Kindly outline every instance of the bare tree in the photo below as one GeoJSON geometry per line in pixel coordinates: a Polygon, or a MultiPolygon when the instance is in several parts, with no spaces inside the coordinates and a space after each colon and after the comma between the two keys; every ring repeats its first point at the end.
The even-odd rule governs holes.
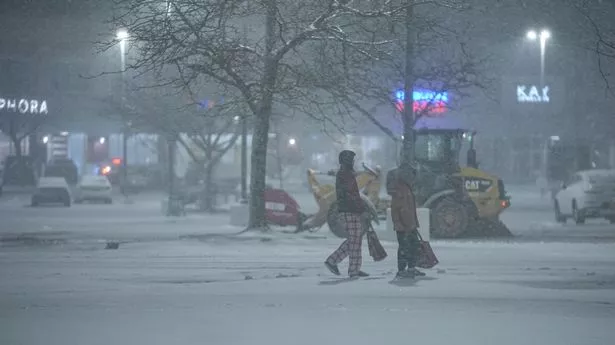
{"type": "Polygon", "coordinates": [[[23,140],[36,131],[45,121],[45,115],[37,113],[16,111],[14,112],[5,112],[0,115],[0,129],[3,133],[7,134],[13,144],[15,150],[15,154],[18,158],[22,156],[22,146],[23,140]]]}
{"type": "Polygon", "coordinates": [[[615,25],[612,18],[615,14],[615,3],[611,1],[605,1],[569,0],[572,5],[583,19],[579,24],[594,38],[585,43],[585,48],[590,49],[596,53],[596,59],[600,73],[610,94],[615,96],[615,91],[613,89],[615,82],[614,78],[615,68],[615,25]]]}
{"type": "Polygon", "coordinates": [[[466,96],[469,91],[483,88],[492,81],[483,74],[481,66],[488,60],[489,56],[479,57],[471,53],[467,40],[470,36],[467,31],[471,24],[458,21],[452,24],[443,18],[454,16],[471,18],[471,9],[465,1],[449,2],[433,2],[412,8],[408,8],[404,15],[388,22],[389,26],[372,28],[371,33],[377,40],[390,35],[412,37],[402,40],[396,40],[385,49],[351,50],[346,47],[320,47],[319,55],[321,59],[315,62],[318,68],[304,67],[303,79],[308,79],[310,87],[319,89],[329,96],[341,112],[362,115],[393,140],[403,142],[402,159],[413,161],[414,126],[422,117],[437,112],[444,112],[454,108],[453,101],[466,96]],[[401,137],[385,124],[381,115],[376,112],[384,106],[396,108],[396,117],[404,131],[401,137]],[[417,92],[421,99],[412,99],[416,89],[430,90],[427,92],[417,92]],[[310,76],[312,70],[321,72],[310,76]]]}
{"type": "MultiPolygon", "coordinates": [[[[273,109],[287,103],[309,103],[313,110],[322,103],[314,90],[308,90],[309,84],[302,90],[311,97],[293,99],[295,85],[300,81],[294,71],[306,61],[314,61],[313,49],[319,46],[343,46],[345,50],[362,53],[368,61],[378,56],[378,52],[397,39],[389,34],[388,39],[379,39],[369,32],[371,28],[386,24],[410,6],[426,3],[425,1],[406,1],[376,0],[367,2],[344,0],[297,1],[293,0],[263,0],[259,1],[221,0],[198,1],[186,0],[151,1],[135,0],[116,0],[118,13],[113,20],[114,26],[127,28],[137,51],[136,59],[128,68],[156,71],[161,74],[170,66],[176,66],[182,78],[181,88],[185,86],[184,81],[192,82],[204,78],[243,101],[253,118],[252,162],[249,229],[266,227],[263,195],[265,187],[266,158],[270,120],[273,109]]],[[[319,120],[330,121],[326,117],[335,106],[324,101],[328,109],[326,114],[315,114],[319,120]]]]}
{"type": "MultiPolygon", "coordinates": [[[[239,136],[239,111],[236,104],[215,102],[214,101],[196,102],[193,92],[185,93],[169,93],[163,88],[158,88],[132,85],[125,94],[123,103],[118,100],[109,99],[108,103],[115,105],[116,110],[124,109],[123,119],[130,121],[132,128],[142,130],[155,132],[164,136],[167,141],[173,143],[179,143],[197,167],[196,172],[203,181],[204,187],[203,198],[199,204],[202,211],[213,211],[214,205],[214,183],[213,178],[214,172],[223,157],[235,144],[239,136]],[[185,100],[184,104],[177,99],[185,100]]],[[[181,91],[191,91],[190,87],[181,91]]]]}

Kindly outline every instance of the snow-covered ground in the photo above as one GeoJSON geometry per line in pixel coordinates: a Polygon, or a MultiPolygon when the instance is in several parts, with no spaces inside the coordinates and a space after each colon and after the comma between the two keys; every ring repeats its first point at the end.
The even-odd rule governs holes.
{"type": "MultiPolygon", "coordinates": [[[[148,195],[137,197],[134,204],[84,205],[30,209],[22,199],[0,199],[0,344],[64,344],[337,344],[412,343],[435,344],[615,344],[615,230],[611,225],[597,222],[582,227],[554,225],[550,205],[529,190],[511,189],[514,205],[501,217],[518,237],[513,241],[433,241],[433,246],[441,262],[425,279],[400,283],[393,281],[396,244],[385,242],[390,257],[375,264],[364,250],[364,269],[373,275],[357,282],[335,278],[323,268],[322,261],[341,242],[324,228],[320,232],[297,235],[276,231],[269,234],[237,234],[240,229],[228,226],[228,214],[196,215],[170,220],[160,215],[160,196],[148,195]],[[122,241],[118,250],[103,250],[106,240],[122,241]]],[[[297,196],[304,208],[315,207],[310,195],[297,196]]]]}
{"type": "Polygon", "coordinates": [[[116,251],[78,245],[29,248],[5,247],[0,253],[0,343],[5,344],[316,344],[352,343],[361,344],[408,342],[434,344],[612,344],[615,339],[613,324],[615,320],[615,246],[611,244],[576,244],[434,243],[442,262],[438,270],[431,270],[426,279],[404,284],[391,283],[394,265],[394,246],[386,245],[391,257],[380,263],[372,263],[366,255],[365,269],[372,274],[372,279],[349,282],[332,278],[322,267],[322,260],[339,242],[331,239],[259,240],[210,237],[199,241],[154,242],[125,244],[116,251]]]}

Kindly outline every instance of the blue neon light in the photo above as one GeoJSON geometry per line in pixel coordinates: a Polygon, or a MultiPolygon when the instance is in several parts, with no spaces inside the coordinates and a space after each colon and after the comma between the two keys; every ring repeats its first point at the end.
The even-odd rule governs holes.
{"type": "Polygon", "coordinates": [[[197,107],[200,109],[204,109],[206,110],[211,108],[217,104],[222,104],[224,103],[224,99],[222,96],[218,102],[217,102],[210,100],[203,100],[199,102],[198,103],[197,107]]]}
{"type": "MultiPolygon", "coordinates": [[[[413,92],[413,101],[422,101],[441,102],[448,103],[448,92],[439,92],[430,90],[422,89],[414,89],[413,92]]],[[[405,97],[405,91],[401,89],[395,92],[395,96],[396,100],[400,101],[404,101],[405,97]]]]}

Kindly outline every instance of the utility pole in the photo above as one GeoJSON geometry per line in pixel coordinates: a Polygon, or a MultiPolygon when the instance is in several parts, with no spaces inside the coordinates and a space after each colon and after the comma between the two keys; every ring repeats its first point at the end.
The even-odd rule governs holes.
{"type": "Polygon", "coordinates": [[[248,127],[247,120],[248,117],[245,113],[242,117],[241,122],[242,129],[241,130],[241,203],[248,203],[247,186],[248,172],[247,163],[248,159],[247,150],[247,145],[248,127]]]}
{"type": "Polygon", "coordinates": [[[126,107],[125,96],[126,98],[125,81],[125,76],[126,64],[125,60],[126,56],[126,43],[129,36],[127,31],[123,29],[119,29],[115,37],[119,40],[121,64],[121,103],[122,135],[122,171],[120,185],[120,189],[124,197],[125,201],[128,201],[127,194],[127,184],[128,180],[127,175],[127,143],[129,132],[129,125],[127,121],[126,107]]]}
{"type": "MultiPolygon", "coordinates": [[[[244,204],[248,203],[247,185],[248,173],[248,163],[247,147],[248,125],[248,116],[245,112],[241,118],[241,185],[241,198],[240,202],[244,204]]],[[[245,43],[247,45],[249,44],[248,35],[248,28],[244,21],[243,27],[243,31],[245,43]]]]}
{"type": "Polygon", "coordinates": [[[413,26],[413,0],[407,0],[406,14],[405,18],[406,34],[405,64],[404,87],[404,107],[402,115],[403,127],[403,134],[401,160],[402,163],[410,163],[414,162],[415,158],[414,146],[415,136],[414,128],[415,120],[413,105],[413,88],[415,80],[413,67],[414,57],[414,44],[415,42],[413,26]]]}
{"type": "Polygon", "coordinates": [[[180,216],[180,207],[178,198],[176,198],[175,193],[175,170],[174,168],[175,162],[176,144],[177,140],[176,135],[177,134],[173,133],[168,135],[167,139],[168,161],[168,195],[167,216],[180,216]]]}

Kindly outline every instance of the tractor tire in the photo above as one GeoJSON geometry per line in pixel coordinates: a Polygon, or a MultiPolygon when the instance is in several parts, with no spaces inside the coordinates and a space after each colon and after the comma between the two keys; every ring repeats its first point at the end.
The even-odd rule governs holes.
{"type": "Polygon", "coordinates": [[[465,237],[474,238],[508,238],[513,237],[513,235],[504,223],[498,219],[497,220],[493,219],[482,218],[473,223],[468,230],[464,235],[465,237]]]}
{"type": "Polygon", "coordinates": [[[457,198],[449,196],[447,196],[437,203],[431,210],[431,227],[430,231],[432,236],[435,238],[459,238],[466,232],[474,217],[471,210],[471,206],[457,198]]]}

